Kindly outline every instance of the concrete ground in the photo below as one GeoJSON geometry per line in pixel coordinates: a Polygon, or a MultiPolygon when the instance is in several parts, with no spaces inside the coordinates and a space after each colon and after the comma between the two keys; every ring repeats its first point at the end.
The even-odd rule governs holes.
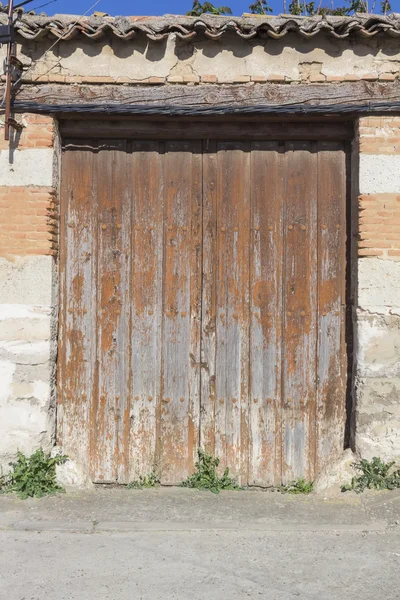
{"type": "Polygon", "coordinates": [[[360,496],[350,493],[335,497],[282,495],[276,492],[224,492],[218,495],[179,488],[146,490],[133,490],[111,488],[69,493],[39,500],[22,501],[10,495],[0,496],[0,598],[6,600],[121,600],[191,599],[198,600],[257,598],[287,600],[296,598],[326,600],[390,600],[400,598],[400,492],[369,492],[360,496]]]}

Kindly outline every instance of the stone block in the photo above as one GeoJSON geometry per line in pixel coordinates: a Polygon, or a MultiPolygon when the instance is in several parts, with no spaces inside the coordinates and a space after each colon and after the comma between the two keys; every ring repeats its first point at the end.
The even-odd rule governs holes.
{"type": "Polygon", "coordinates": [[[314,483],[314,492],[317,493],[332,495],[341,493],[341,486],[350,483],[355,473],[354,469],[352,465],[357,459],[357,455],[353,453],[350,449],[346,449],[340,458],[332,464],[320,474],[314,483]]]}
{"type": "Polygon", "coordinates": [[[11,159],[9,150],[0,150],[0,181],[3,186],[53,186],[53,164],[54,152],[52,148],[33,148],[22,150],[14,150],[11,159]]]}
{"type": "Polygon", "coordinates": [[[51,346],[50,341],[34,341],[34,342],[15,340],[8,340],[4,341],[0,341],[0,361],[8,361],[14,364],[25,365],[32,365],[45,364],[50,360],[51,350],[51,346]]]}
{"type": "Polygon", "coordinates": [[[357,375],[360,377],[400,377],[400,317],[393,315],[380,316],[366,313],[358,314],[357,327],[357,375]]]}
{"type": "Polygon", "coordinates": [[[16,361],[6,360],[2,357],[0,363],[0,469],[6,469],[9,461],[15,457],[17,450],[29,455],[39,447],[49,450],[53,442],[55,421],[50,386],[50,375],[48,363],[45,373],[46,379],[42,380],[25,377],[23,381],[16,381],[17,366],[16,361]]]}
{"type": "MultiPolygon", "coordinates": [[[[94,487],[90,478],[83,468],[74,461],[69,458],[65,463],[56,467],[56,476],[58,484],[65,488],[86,489],[94,487]]],[[[61,447],[54,447],[52,451],[52,455],[63,454],[61,447]]]]}
{"type": "Polygon", "coordinates": [[[376,456],[380,457],[385,460],[400,460],[400,377],[394,378],[360,378],[357,382],[356,431],[356,447],[361,456],[369,460],[376,456]]]}
{"type": "Polygon", "coordinates": [[[359,159],[359,190],[361,194],[398,193],[400,190],[400,155],[376,154],[365,154],[361,153],[359,159]]]}
{"type": "Polygon", "coordinates": [[[378,258],[363,258],[358,261],[358,306],[363,310],[375,313],[384,314],[396,314],[400,315],[400,263],[395,262],[378,258]]]}
{"type": "Polygon", "coordinates": [[[5,304],[17,304],[40,305],[48,306],[52,304],[53,280],[54,259],[50,256],[22,256],[8,260],[4,258],[0,258],[0,303],[5,304]]]}
{"type": "Polygon", "coordinates": [[[33,341],[44,340],[48,340],[51,333],[51,307],[36,305],[10,304],[0,304],[0,340],[4,341],[19,340],[33,341]]]}

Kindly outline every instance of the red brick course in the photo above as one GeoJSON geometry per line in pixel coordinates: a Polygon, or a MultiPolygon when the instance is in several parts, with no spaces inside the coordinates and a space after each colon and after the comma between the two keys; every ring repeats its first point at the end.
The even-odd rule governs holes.
{"type": "Polygon", "coordinates": [[[360,133],[360,152],[372,154],[400,154],[400,117],[369,117],[360,119],[359,135],[360,133]]]}
{"type": "MultiPolygon", "coordinates": [[[[398,260],[400,256],[400,189],[398,193],[367,194],[359,197],[359,256],[376,256],[398,260]]],[[[373,116],[359,119],[359,153],[393,155],[400,154],[400,116],[373,116]]]]}
{"type": "Polygon", "coordinates": [[[362,195],[359,199],[359,252],[360,256],[382,256],[393,257],[400,256],[400,194],[377,194],[375,195],[362,195]]]}
{"type": "Polygon", "coordinates": [[[0,256],[27,255],[53,255],[57,254],[58,230],[58,204],[54,188],[48,187],[12,187],[0,186],[0,256]]]}
{"type": "MultiPolygon", "coordinates": [[[[16,134],[11,128],[11,146],[19,149],[36,148],[48,148],[54,146],[54,137],[55,133],[54,120],[50,117],[45,115],[27,114],[17,115],[17,121],[23,125],[23,127],[20,134],[16,134]]],[[[0,150],[10,149],[10,142],[4,140],[4,130],[2,126],[0,129],[0,150]]]]}

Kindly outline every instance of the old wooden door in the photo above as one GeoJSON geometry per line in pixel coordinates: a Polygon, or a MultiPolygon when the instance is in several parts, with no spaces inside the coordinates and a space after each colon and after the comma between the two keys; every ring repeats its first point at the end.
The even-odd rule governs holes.
{"type": "Polygon", "coordinates": [[[341,451],[344,429],[345,364],[344,333],[345,154],[342,143],[251,141],[129,141],[96,139],[83,142],[65,141],[62,164],[61,234],[61,306],[59,360],[59,438],[65,451],[88,468],[95,482],[125,482],[158,468],[164,484],[177,484],[192,471],[199,445],[221,458],[243,485],[274,485],[302,475],[311,480],[326,462],[341,451]]]}
{"type": "Polygon", "coordinates": [[[345,153],[342,144],[315,142],[267,142],[215,142],[204,155],[203,228],[203,306],[202,314],[201,445],[222,458],[222,467],[229,466],[242,482],[261,486],[279,484],[301,476],[311,481],[328,461],[337,457],[343,448],[346,367],[344,318],[345,294],[345,153]]]}

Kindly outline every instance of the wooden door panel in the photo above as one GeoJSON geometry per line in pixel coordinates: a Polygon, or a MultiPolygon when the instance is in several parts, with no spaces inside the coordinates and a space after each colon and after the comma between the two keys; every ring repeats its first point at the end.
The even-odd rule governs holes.
{"type": "Polygon", "coordinates": [[[123,434],[120,430],[120,424],[124,422],[126,399],[125,381],[128,364],[125,360],[125,351],[127,330],[125,320],[126,316],[125,303],[129,302],[126,287],[129,281],[121,227],[124,205],[124,193],[127,188],[126,173],[126,150],[124,142],[115,142],[112,146],[108,145],[100,146],[95,159],[95,173],[98,222],[97,275],[98,286],[97,299],[97,388],[92,400],[93,421],[91,462],[93,480],[101,482],[114,482],[118,480],[118,472],[127,469],[126,458],[123,451],[123,434]]]}
{"type": "Polygon", "coordinates": [[[202,264],[202,308],[201,331],[201,371],[200,446],[210,454],[215,455],[216,447],[215,415],[217,402],[216,395],[216,322],[217,266],[216,262],[217,248],[217,158],[215,141],[208,141],[203,143],[203,236],[202,245],[203,249],[202,264]]]}
{"type": "Polygon", "coordinates": [[[343,441],[346,373],[344,335],[345,261],[345,152],[342,143],[305,142],[129,141],[98,140],[64,150],[62,172],[60,367],[58,377],[60,400],[58,434],[66,452],[90,469],[94,482],[125,482],[158,469],[165,484],[178,484],[193,470],[198,444],[221,459],[221,468],[228,466],[242,484],[268,486],[302,477],[310,479],[341,451],[343,441]]]}
{"type": "Polygon", "coordinates": [[[285,160],[285,173],[286,181],[283,229],[285,237],[284,245],[283,272],[284,281],[283,292],[284,303],[283,308],[284,317],[283,334],[283,468],[282,477],[285,482],[302,476],[311,481],[314,476],[315,448],[316,381],[316,342],[317,336],[316,319],[317,283],[317,156],[315,144],[300,142],[286,145],[285,160]]]}
{"type": "Polygon", "coordinates": [[[333,380],[343,381],[340,365],[343,357],[343,318],[339,317],[325,334],[319,318],[319,283],[331,291],[332,304],[341,303],[344,296],[344,239],[337,236],[329,244],[329,258],[318,236],[318,221],[333,202],[337,206],[329,212],[344,223],[344,151],[340,144],[328,145],[331,153],[314,143],[295,143],[253,142],[250,153],[242,143],[207,144],[204,160],[203,326],[202,331],[202,442],[221,459],[221,468],[227,466],[244,481],[254,485],[278,484],[300,477],[313,478],[318,466],[317,454],[323,452],[326,445],[338,449],[342,440],[344,396],[343,382],[333,386],[339,395],[336,424],[322,413],[326,404],[325,391],[317,391],[318,378],[327,380],[326,372],[320,374],[323,353],[331,355],[331,369],[328,378],[331,389],[333,380]],[[240,234],[243,241],[242,252],[235,246],[240,234]],[[324,428],[323,442],[319,437],[319,429],[324,428]],[[241,410],[235,409],[240,394],[241,410]],[[240,315],[240,328],[234,322],[240,315]]]}
{"type": "Polygon", "coordinates": [[[251,201],[250,286],[251,305],[250,312],[250,351],[249,358],[250,380],[250,461],[249,484],[254,485],[272,485],[280,483],[281,477],[282,440],[281,435],[281,375],[282,297],[282,258],[283,250],[282,211],[284,192],[284,148],[276,142],[256,142],[252,144],[251,163],[251,201]]]}
{"type": "Polygon", "coordinates": [[[70,148],[63,153],[61,179],[62,185],[60,235],[60,324],[59,329],[57,433],[66,454],[79,460],[88,473],[90,469],[90,433],[92,425],[91,401],[95,387],[96,342],[96,300],[97,280],[96,251],[97,227],[96,210],[92,209],[96,199],[93,187],[93,155],[91,151],[70,148]]]}
{"type": "Polygon", "coordinates": [[[163,144],[156,141],[138,141],[131,144],[129,159],[131,164],[130,203],[132,207],[132,219],[126,225],[131,237],[131,368],[130,376],[131,401],[129,449],[130,459],[130,477],[136,479],[151,472],[159,463],[159,446],[158,441],[160,437],[162,336],[163,291],[164,193],[163,144]]]}
{"type": "Polygon", "coordinates": [[[165,142],[164,174],[165,206],[164,220],[164,254],[162,368],[161,448],[162,482],[168,484],[179,484],[193,469],[198,446],[199,429],[201,288],[202,220],[202,159],[200,142],[165,142]]]}
{"type": "Polygon", "coordinates": [[[316,460],[316,474],[322,471],[329,463],[339,458],[344,446],[344,436],[346,369],[345,328],[345,283],[346,279],[345,266],[345,225],[346,221],[345,210],[346,188],[346,156],[342,144],[318,142],[318,149],[318,304],[317,309],[318,331],[317,364],[317,404],[316,421],[317,437],[316,460]]]}
{"type": "Polygon", "coordinates": [[[216,363],[215,382],[216,397],[215,420],[215,452],[221,459],[221,469],[228,465],[234,475],[246,483],[248,478],[248,387],[249,365],[249,242],[250,210],[250,158],[249,145],[245,143],[217,143],[217,215],[216,220],[217,254],[214,258],[216,265],[216,346],[215,359],[216,363]]]}

